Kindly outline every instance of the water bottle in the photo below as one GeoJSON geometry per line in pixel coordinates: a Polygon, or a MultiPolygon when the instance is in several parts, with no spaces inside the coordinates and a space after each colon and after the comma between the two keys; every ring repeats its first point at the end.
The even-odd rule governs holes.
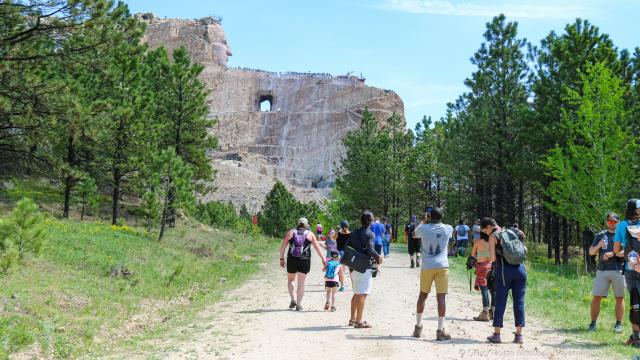
{"type": "Polygon", "coordinates": [[[637,254],[633,249],[629,254],[629,264],[631,265],[635,265],[637,262],[637,254]]]}
{"type": "Polygon", "coordinates": [[[603,239],[604,243],[603,251],[604,249],[605,251],[608,247],[608,237],[606,234],[603,239]]]}

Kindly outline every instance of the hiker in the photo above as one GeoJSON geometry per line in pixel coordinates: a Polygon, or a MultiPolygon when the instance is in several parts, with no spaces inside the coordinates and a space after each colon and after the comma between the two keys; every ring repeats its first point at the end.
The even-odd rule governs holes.
{"type": "Polygon", "coordinates": [[[607,229],[597,234],[589,249],[589,256],[598,256],[598,262],[596,274],[592,284],[591,322],[588,328],[589,331],[596,331],[596,323],[600,310],[601,301],[603,297],[607,297],[610,285],[612,287],[615,299],[615,310],[616,322],[614,326],[614,330],[617,334],[622,332],[622,325],[621,323],[624,312],[625,280],[622,272],[624,264],[624,259],[615,255],[614,250],[614,240],[616,228],[619,222],[619,216],[612,212],[607,214],[606,219],[607,229]]]}
{"type": "Polygon", "coordinates": [[[323,227],[321,223],[317,223],[316,228],[316,236],[318,240],[319,241],[323,240],[323,227]]]}
{"type": "Polygon", "coordinates": [[[638,254],[640,254],[640,241],[638,237],[640,221],[640,199],[629,199],[626,204],[625,213],[625,219],[618,224],[614,239],[614,247],[613,251],[616,257],[624,256],[626,266],[624,267],[626,286],[630,296],[629,319],[632,326],[632,332],[626,344],[636,347],[640,347],[640,265],[638,259],[638,254]]]}
{"type": "Polygon", "coordinates": [[[325,248],[326,252],[326,260],[328,261],[330,260],[332,256],[331,254],[333,251],[338,252],[337,241],[337,232],[333,229],[331,229],[328,234],[324,242],[325,243],[318,243],[321,247],[325,248]]]}
{"type": "Polygon", "coordinates": [[[519,228],[519,224],[515,222],[510,230],[514,232],[518,237],[520,240],[520,241],[524,243],[526,239],[525,233],[519,228]]]}
{"type": "Polygon", "coordinates": [[[408,248],[408,252],[410,256],[410,268],[420,267],[420,247],[421,242],[419,238],[415,234],[415,229],[417,225],[417,218],[414,214],[410,218],[410,222],[405,227],[405,240],[407,243],[408,248]]]}
{"type": "Polygon", "coordinates": [[[344,248],[350,235],[349,224],[347,220],[342,220],[340,224],[340,228],[337,235],[337,249],[340,253],[340,257],[344,256],[343,255],[344,248]]]}
{"type": "Polygon", "coordinates": [[[381,223],[379,218],[375,216],[375,220],[374,222],[371,226],[371,231],[374,233],[375,237],[375,249],[377,253],[382,254],[383,254],[383,239],[385,231],[384,225],[381,223]]]}
{"type": "Polygon", "coordinates": [[[391,224],[387,222],[387,217],[383,217],[385,232],[384,231],[383,245],[384,256],[385,258],[389,257],[390,253],[390,246],[392,235],[392,229],[391,224]]]}
{"type": "Polygon", "coordinates": [[[479,240],[481,238],[480,229],[480,219],[476,219],[474,222],[474,224],[472,227],[473,237],[473,241],[479,240]]]}
{"type": "Polygon", "coordinates": [[[285,235],[280,250],[280,266],[287,269],[288,277],[288,290],[291,300],[289,308],[298,311],[303,311],[302,303],[305,287],[304,287],[306,276],[309,273],[311,264],[311,253],[310,248],[313,247],[324,265],[326,265],[326,261],[314,234],[307,229],[309,225],[308,220],[303,217],[298,220],[297,228],[288,231],[285,235]],[[287,245],[289,248],[285,262],[284,252],[287,245]],[[294,287],[297,277],[297,289],[294,287]],[[296,291],[296,297],[294,294],[294,288],[296,291]]]}
{"type": "Polygon", "coordinates": [[[325,302],[324,310],[336,311],[336,293],[339,287],[341,287],[344,282],[344,272],[343,267],[340,263],[340,256],[337,250],[333,250],[330,255],[330,259],[327,264],[323,269],[325,272],[324,280],[325,278],[326,304],[325,302]]]}
{"type": "MultiPolygon", "coordinates": [[[[362,320],[366,298],[371,291],[373,273],[374,265],[366,266],[363,273],[353,268],[350,272],[354,294],[351,301],[351,314],[349,322],[349,326],[353,326],[356,328],[370,328],[373,326],[367,322],[362,320]]],[[[375,261],[378,266],[382,264],[383,258],[380,253],[376,252],[374,245],[375,241],[375,234],[369,229],[372,224],[374,219],[373,215],[368,209],[362,212],[360,219],[361,227],[350,234],[347,245],[360,253],[368,256],[371,261],[375,261]]]]}
{"type": "Polygon", "coordinates": [[[495,301],[495,308],[493,316],[494,333],[486,339],[493,343],[501,343],[501,330],[506,306],[510,290],[512,295],[516,330],[513,343],[523,344],[522,330],[525,325],[525,311],[524,307],[526,288],[526,280],[527,276],[525,267],[523,263],[526,252],[524,245],[513,232],[499,227],[494,219],[486,217],[481,219],[481,238],[493,238],[495,242],[496,265],[495,270],[495,284],[496,288],[495,301]]]}
{"type": "Polygon", "coordinates": [[[456,240],[455,250],[457,255],[465,256],[467,250],[469,241],[469,236],[470,228],[464,222],[461,218],[458,223],[458,224],[454,230],[454,237],[456,240]],[[459,249],[464,249],[462,251],[459,249]]]}
{"type": "Polygon", "coordinates": [[[494,305],[494,292],[489,290],[489,283],[488,279],[491,273],[493,264],[496,258],[495,251],[496,242],[495,237],[490,237],[486,235],[475,241],[472,248],[470,256],[467,262],[468,270],[475,267],[476,271],[476,277],[474,285],[474,289],[481,292],[482,302],[482,310],[479,315],[472,318],[476,321],[480,321],[487,322],[493,319],[494,305]]]}
{"type": "Polygon", "coordinates": [[[451,226],[442,223],[443,212],[440,208],[434,207],[431,211],[429,224],[426,216],[416,228],[415,233],[421,239],[422,265],[420,275],[420,291],[416,308],[416,324],[414,328],[413,336],[417,338],[421,337],[422,329],[422,318],[427,297],[431,291],[432,285],[435,282],[438,318],[438,327],[436,333],[436,341],[450,340],[451,336],[445,331],[446,299],[446,295],[448,292],[448,265],[447,248],[449,240],[452,236],[454,230],[451,226]]]}

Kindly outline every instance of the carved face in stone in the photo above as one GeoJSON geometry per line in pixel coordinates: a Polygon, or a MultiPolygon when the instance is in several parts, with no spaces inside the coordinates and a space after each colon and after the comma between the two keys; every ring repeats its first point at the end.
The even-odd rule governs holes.
{"type": "Polygon", "coordinates": [[[219,65],[225,67],[227,66],[228,57],[232,56],[232,52],[227,42],[226,35],[222,27],[218,23],[214,23],[207,26],[207,35],[210,40],[213,52],[213,57],[215,62],[219,65]]]}

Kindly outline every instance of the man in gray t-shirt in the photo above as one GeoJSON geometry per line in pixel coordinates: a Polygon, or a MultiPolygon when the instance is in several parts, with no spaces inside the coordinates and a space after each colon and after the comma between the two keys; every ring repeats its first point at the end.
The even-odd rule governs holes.
{"type": "Polygon", "coordinates": [[[451,336],[445,332],[444,325],[446,310],[446,304],[445,300],[448,289],[448,269],[449,265],[447,255],[448,243],[453,233],[453,229],[450,225],[442,224],[442,218],[443,214],[441,209],[436,207],[432,209],[430,214],[431,220],[429,223],[422,222],[415,230],[415,234],[421,239],[421,251],[423,260],[421,268],[420,283],[420,292],[417,304],[416,315],[416,323],[413,335],[415,337],[421,337],[422,330],[422,326],[421,322],[426,300],[431,290],[433,283],[435,282],[437,302],[438,304],[438,329],[436,333],[436,340],[440,341],[445,340],[450,340],[451,336]]]}

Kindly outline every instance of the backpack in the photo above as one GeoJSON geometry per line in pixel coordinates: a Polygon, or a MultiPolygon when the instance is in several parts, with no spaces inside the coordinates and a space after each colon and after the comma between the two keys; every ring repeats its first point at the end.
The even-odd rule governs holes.
{"type": "Polygon", "coordinates": [[[292,239],[292,244],[290,252],[293,257],[301,257],[310,247],[304,248],[304,244],[307,239],[308,230],[304,230],[301,234],[299,230],[294,230],[294,235],[292,239]]]}
{"type": "Polygon", "coordinates": [[[325,276],[327,279],[331,279],[335,278],[337,272],[340,265],[340,262],[336,261],[329,261],[327,264],[327,268],[325,272],[325,276]]]}
{"type": "Polygon", "coordinates": [[[495,234],[498,239],[499,237],[502,248],[502,251],[500,255],[511,265],[518,265],[524,262],[526,258],[528,250],[526,246],[514,232],[510,230],[503,229],[501,232],[495,234]]]}
{"type": "Polygon", "coordinates": [[[467,234],[467,230],[465,226],[466,225],[459,225],[457,231],[458,235],[462,237],[465,237],[467,234]],[[461,228],[461,232],[460,230],[461,228]]]}

